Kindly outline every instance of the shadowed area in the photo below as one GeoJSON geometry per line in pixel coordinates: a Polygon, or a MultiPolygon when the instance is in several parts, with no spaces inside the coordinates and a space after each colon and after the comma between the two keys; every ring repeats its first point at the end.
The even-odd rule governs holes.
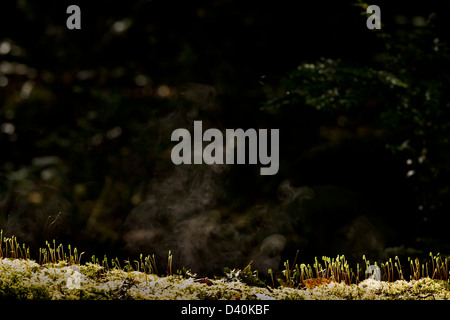
{"type": "Polygon", "coordinates": [[[447,233],[450,188],[449,109],[450,57],[448,27],[444,10],[449,1],[429,1],[419,4],[381,1],[382,30],[367,30],[364,1],[274,2],[223,0],[193,2],[132,0],[122,3],[80,1],[81,30],[69,30],[66,26],[68,2],[18,0],[0,4],[0,43],[0,228],[5,236],[14,235],[34,253],[52,239],[83,249],[86,257],[106,255],[123,259],[154,253],[163,270],[170,249],[175,267],[207,275],[222,273],[224,267],[245,268],[250,262],[253,269],[279,271],[286,259],[308,261],[317,256],[346,255],[350,261],[358,262],[362,256],[381,261],[389,256],[427,255],[429,251],[445,253],[450,251],[447,233]],[[223,133],[228,129],[279,129],[279,171],[274,175],[260,175],[261,164],[176,165],[171,161],[172,131],[183,127],[193,135],[194,121],[202,121],[203,131],[213,127],[223,133]]]}

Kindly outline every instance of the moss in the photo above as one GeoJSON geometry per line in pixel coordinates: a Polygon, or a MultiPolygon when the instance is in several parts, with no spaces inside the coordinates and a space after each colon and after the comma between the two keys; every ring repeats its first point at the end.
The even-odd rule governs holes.
{"type": "Polygon", "coordinates": [[[107,270],[98,265],[90,263],[77,267],[80,272],[76,273],[73,269],[64,264],[60,264],[40,266],[33,261],[17,259],[0,259],[0,298],[7,298],[37,300],[42,299],[65,300],[112,300],[128,299],[137,300],[171,300],[178,299],[201,300],[255,300],[259,299],[294,300],[401,300],[450,299],[450,292],[446,281],[425,278],[409,281],[399,280],[394,282],[378,281],[370,279],[362,281],[358,285],[332,282],[323,284],[312,288],[303,288],[281,287],[270,289],[266,287],[250,285],[238,277],[227,277],[205,281],[200,281],[192,277],[184,277],[177,275],[163,277],[136,271],[126,271],[117,269],[107,270]],[[75,288],[68,285],[68,279],[75,274],[80,288],[75,288]]]}

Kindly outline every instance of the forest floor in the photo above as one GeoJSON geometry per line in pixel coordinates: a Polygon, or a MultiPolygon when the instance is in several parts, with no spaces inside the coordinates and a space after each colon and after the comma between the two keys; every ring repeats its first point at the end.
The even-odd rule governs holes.
{"type": "Polygon", "coordinates": [[[366,279],[356,284],[339,283],[328,280],[295,287],[288,286],[250,285],[240,277],[240,270],[233,270],[221,278],[199,278],[187,272],[168,276],[160,276],[130,269],[126,270],[117,268],[107,270],[97,263],[74,264],[70,265],[65,261],[54,263],[40,264],[30,259],[1,258],[0,263],[0,298],[31,300],[41,299],[48,300],[200,300],[388,300],[450,300],[449,282],[426,277],[415,280],[379,281],[372,279],[366,279]]]}

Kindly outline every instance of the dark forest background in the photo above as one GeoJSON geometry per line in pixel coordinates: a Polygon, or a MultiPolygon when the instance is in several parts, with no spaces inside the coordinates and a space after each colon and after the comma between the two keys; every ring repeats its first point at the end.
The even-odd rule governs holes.
{"type": "Polygon", "coordinates": [[[235,0],[189,1],[132,0],[124,2],[96,1],[95,5],[87,1],[18,1],[3,1],[0,10],[0,227],[6,236],[15,235],[35,252],[52,238],[96,256],[136,257],[139,253],[154,254],[164,264],[171,249],[175,264],[203,273],[220,272],[225,266],[243,268],[253,259],[255,269],[281,268],[283,259],[293,259],[298,249],[302,262],[317,256],[343,254],[356,261],[363,255],[380,260],[395,256],[427,256],[430,251],[448,254],[450,142],[450,77],[449,26],[445,8],[449,1],[430,1],[415,3],[404,1],[375,1],[381,8],[382,30],[367,30],[364,3],[351,1],[239,1],[235,0]],[[193,120],[202,120],[205,126],[220,128],[280,128],[280,171],[274,176],[259,176],[259,165],[176,166],[170,161],[171,133],[175,128],[193,129],[193,120]],[[73,3],[81,6],[81,30],[66,29],[66,8],[73,3]]]}

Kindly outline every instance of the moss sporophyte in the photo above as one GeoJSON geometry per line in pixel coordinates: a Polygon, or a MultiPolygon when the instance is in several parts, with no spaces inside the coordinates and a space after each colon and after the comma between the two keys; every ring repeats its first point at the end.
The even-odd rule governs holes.
{"type": "Polygon", "coordinates": [[[448,257],[430,254],[428,260],[408,259],[409,268],[403,269],[399,258],[390,259],[379,267],[375,261],[372,265],[364,256],[365,267],[357,264],[355,269],[350,266],[344,256],[316,258],[313,264],[303,264],[285,262],[283,272],[278,274],[272,270],[267,271],[269,284],[259,276],[258,270],[251,270],[251,262],[243,270],[226,268],[224,275],[211,278],[200,277],[185,268],[174,273],[172,253],[168,253],[167,271],[165,275],[158,273],[154,256],[146,256],[140,255],[138,260],[127,260],[120,262],[118,258],[109,260],[105,257],[101,261],[93,255],[91,262],[82,263],[81,254],[70,246],[57,245],[55,241],[47,242],[47,246],[39,251],[39,263],[31,259],[29,249],[24,245],[20,245],[15,237],[5,238],[1,232],[0,251],[0,298],[69,300],[90,299],[118,300],[122,299],[145,300],[163,299],[170,300],[175,299],[272,300],[321,300],[326,299],[349,300],[397,300],[450,299],[448,257]]]}

